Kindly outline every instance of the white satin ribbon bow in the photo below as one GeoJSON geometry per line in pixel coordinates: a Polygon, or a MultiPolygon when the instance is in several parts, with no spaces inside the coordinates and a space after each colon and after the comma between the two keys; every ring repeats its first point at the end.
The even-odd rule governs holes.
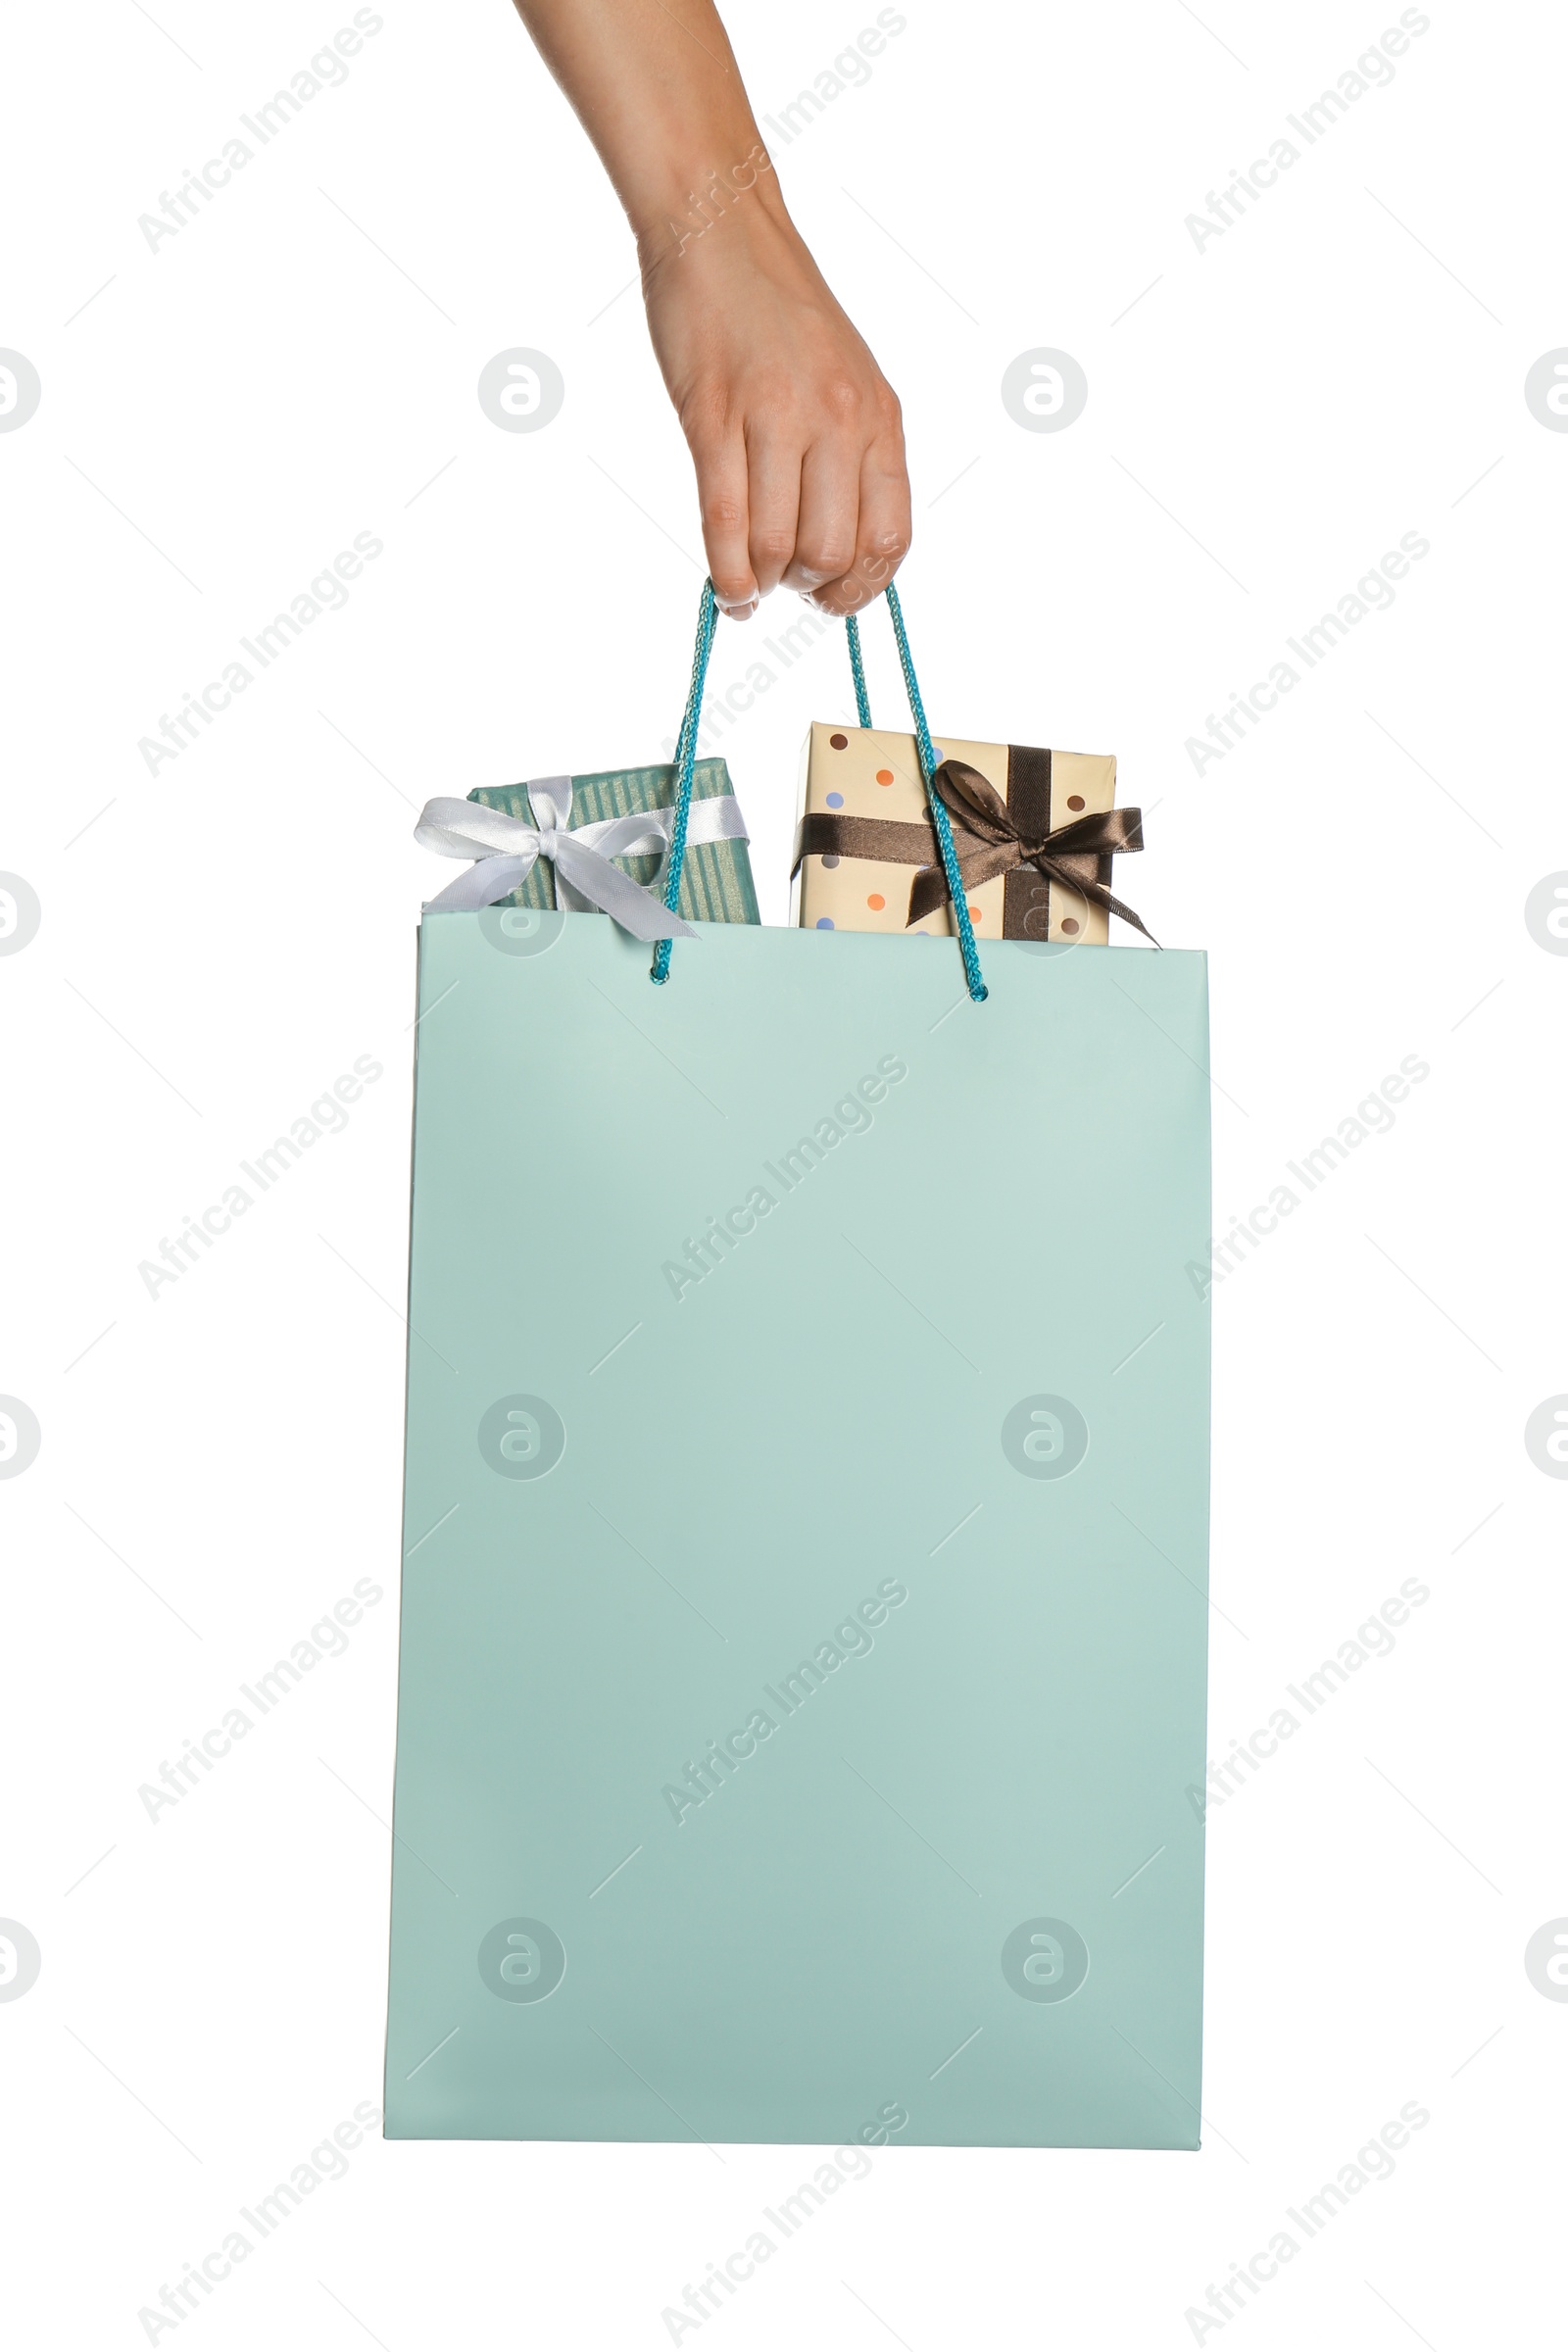
{"type": "MultiPolygon", "coordinates": [[[[653,888],[644,888],[610,861],[614,858],[658,853],[667,858],[676,813],[672,807],[600,820],[569,830],[573,787],[569,775],[529,780],[524,786],[535,824],[466,800],[439,798],[426,803],[414,837],[423,848],[475,862],[426,906],[426,911],[472,911],[506,897],[524,880],[541,855],[555,864],[558,904],[576,911],[597,906],[641,940],[695,936],[690,926],[661,903],[653,888]]],[[[688,846],[748,837],[739,806],[731,795],[691,801],[686,838],[688,846]]]]}

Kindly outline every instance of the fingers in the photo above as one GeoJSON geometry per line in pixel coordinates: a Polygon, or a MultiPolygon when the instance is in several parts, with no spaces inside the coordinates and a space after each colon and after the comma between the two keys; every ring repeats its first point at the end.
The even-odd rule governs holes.
{"type": "Polygon", "coordinates": [[[910,497],[901,431],[896,423],[866,449],[860,464],[858,488],[858,513],[853,555],[831,579],[815,589],[810,600],[821,610],[840,615],[858,612],[888,585],[908,550],[911,536],[910,497]]]}
{"type": "Polygon", "coordinates": [[[802,450],[799,438],[790,431],[753,425],[748,432],[750,524],[748,542],[751,566],[762,597],[776,589],[795,554],[802,488],[802,450]]]}
{"type": "Polygon", "coordinates": [[[910,544],[910,498],[897,406],[891,398],[871,439],[840,426],[802,446],[797,432],[750,423],[693,440],[705,546],[717,603],[733,618],[745,620],[776,586],[786,585],[836,616],[859,611],[888,585],[910,544]]]}
{"type": "Polygon", "coordinates": [[[858,443],[836,438],[808,448],[802,464],[799,512],[794,547],[781,575],[783,585],[808,595],[838,579],[853,564],[857,543],[860,493],[861,452],[858,443]]]}
{"type": "Polygon", "coordinates": [[[735,618],[746,618],[755,610],[760,592],[749,550],[750,506],[747,451],[743,435],[738,428],[731,434],[693,442],[705,550],[716,602],[735,618]]]}

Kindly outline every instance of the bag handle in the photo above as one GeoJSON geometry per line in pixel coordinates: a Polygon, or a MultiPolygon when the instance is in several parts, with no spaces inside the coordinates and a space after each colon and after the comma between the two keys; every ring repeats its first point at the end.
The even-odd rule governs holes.
{"type": "MultiPolygon", "coordinates": [[[[897,590],[890,582],[885,591],[914,726],[917,752],[927,801],[957,927],[958,941],[969,996],[977,1004],[987,999],[948,810],[933,782],[937,761],[912,662],[897,590]]],[[[676,747],[677,792],[663,900],[670,912],[676,908],[685,853],[695,766],[698,725],[716,621],[716,605],[710,577],[703,585],[689,690],[676,747]]],[[[872,723],[863,670],[858,620],[850,614],[846,624],[859,723],[867,729],[872,723]]],[[[657,944],[649,977],[662,986],[668,978],[672,941],[666,938],[657,944]]]]}
{"type": "MultiPolygon", "coordinates": [[[[698,725],[716,620],[716,605],[710,576],[703,584],[689,691],[676,747],[677,789],[663,898],[664,906],[673,913],[676,909],[686,848],[695,766],[698,725]]],[[[656,985],[664,985],[668,976],[672,940],[665,937],[656,947],[650,977],[656,985]]]]}
{"type": "MultiPolygon", "coordinates": [[[[976,1003],[984,1002],[989,994],[982,975],[948,809],[933,781],[938,764],[913,665],[897,589],[890,581],[884,592],[891,618],[914,729],[917,754],[928,806],[956,924],[958,941],[969,996],[976,1003]]],[[[852,613],[845,619],[859,723],[870,729],[872,722],[862,662],[858,617],[852,613]]]]}

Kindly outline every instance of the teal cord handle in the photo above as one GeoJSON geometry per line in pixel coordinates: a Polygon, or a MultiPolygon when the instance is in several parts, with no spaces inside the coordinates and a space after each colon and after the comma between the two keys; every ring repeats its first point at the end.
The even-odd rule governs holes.
{"type": "MultiPolygon", "coordinates": [[[[898,594],[891,582],[885,591],[915,731],[917,753],[931,817],[954,909],[968,994],[975,1003],[985,1002],[987,995],[947,808],[933,783],[937,760],[913,666],[898,594]]],[[[701,708],[716,622],[716,604],[710,578],[704,581],[689,690],[676,747],[677,791],[663,900],[668,910],[676,911],[686,849],[701,708]]],[[[846,623],[859,725],[870,729],[872,720],[863,667],[858,618],[850,614],[846,623]]],[[[657,944],[649,977],[658,986],[667,982],[673,941],[665,938],[657,944]]]]}
{"type": "Polygon", "coordinates": [[[863,665],[858,618],[853,614],[846,616],[846,629],[859,723],[862,728],[869,729],[873,726],[863,665]]]}
{"type": "MultiPolygon", "coordinates": [[[[984,1003],[989,993],[982,976],[977,948],[961,879],[949,812],[933,782],[937,760],[911,658],[897,589],[890,583],[884,592],[891,617],[915,733],[917,753],[930,814],[954,909],[966,982],[971,1001],[984,1003]]],[[[864,677],[858,618],[850,614],[846,625],[860,726],[869,728],[872,723],[864,677]]]]}
{"type": "MultiPolygon", "coordinates": [[[[710,577],[704,582],[689,691],[676,748],[677,792],[663,901],[670,912],[676,910],[686,849],[701,707],[716,621],[716,605],[710,577]]],[[[657,944],[650,976],[656,986],[667,981],[673,942],[666,938],[657,944]]]]}

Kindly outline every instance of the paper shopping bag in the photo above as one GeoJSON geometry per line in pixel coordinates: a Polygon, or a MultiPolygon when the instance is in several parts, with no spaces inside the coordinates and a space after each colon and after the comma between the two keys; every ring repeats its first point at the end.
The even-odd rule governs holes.
{"type": "Polygon", "coordinates": [[[1205,964],[1198,953],[1006,941],[986,945],[981,1003],[943,939],[705,923],[676,944],[665,986],[650,986],[650,952],[601,913],[548,911],[512,939],[472,911],[426,914],[420,940],[403,1578],[385,2127],[390,2137],[1196,2147],[1199,2137],[1202,1828],[1186,1791],[1203,1783],[1208,1310],[1188,1274],[1208,1234],[1205,964]]]}

